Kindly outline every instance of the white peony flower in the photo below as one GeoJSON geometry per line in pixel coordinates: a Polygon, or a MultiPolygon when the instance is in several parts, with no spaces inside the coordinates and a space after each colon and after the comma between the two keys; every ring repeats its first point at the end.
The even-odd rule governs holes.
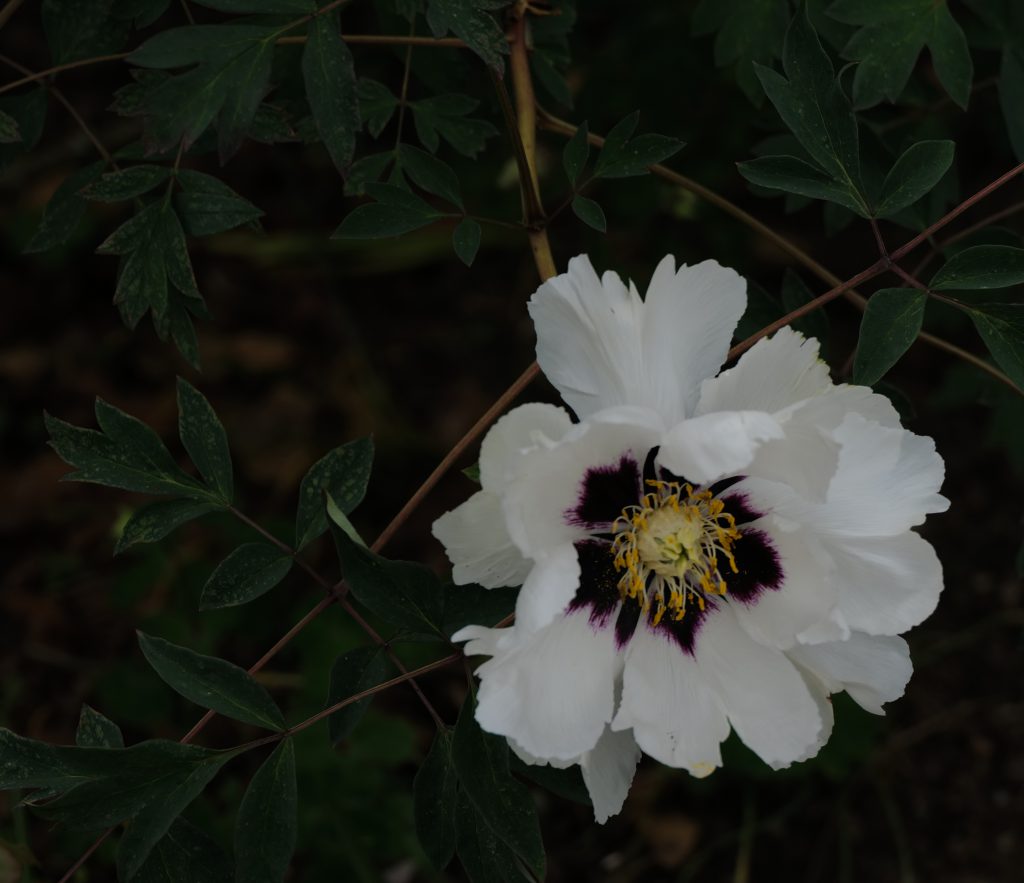
{"type": "Polygon", "coordinates": [[[888,400],[863,387],[832,384],[816,343],[787,328],[761,341],[716,377],[746,302],[744,279],[713,261],[677,270],[672,256],[660,261],[644,299],[613,272],[599,278],[585,255],[570,261],[568,273],[543,283],[530,302],[540,366],[576,415],[547,404],[525,404],[500,419],[483,441],[480,458],[481,491],[433,525],[454,566],[454,580],[492,587],[521,584],[514,626],[498,630],[471,625],[457,633],[468,654],[491,656],[479,668],[478,722],[488,731],[505,736],[527,763],[580,764],[599,822],[620,811],[642,750],[663,763],[703,776],[721,764],[720,745],[731,729],[766,762],[777,769],[816,754],[832,730],[831,693],[843,690],[874,714],[903,693],[912,670],[906,643],[898,636],[932,613],[942,587],[941,567],[931,546],[910,529],[949,504],[938,492],[945,470],[931,440],[904,430],[888,400]]]}

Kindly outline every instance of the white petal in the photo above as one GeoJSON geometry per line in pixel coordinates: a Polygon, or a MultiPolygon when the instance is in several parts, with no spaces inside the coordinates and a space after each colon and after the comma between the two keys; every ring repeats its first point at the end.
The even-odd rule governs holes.
{"type": "Polygon", "coordinates": [[[528,403],[514,409],[499,419],[486,435],[481,445],[479,462],[481,484],[484,489],[499,492],[514,474],[519,457],[529,449],[561,440],[572,426],[571,418],[564,409],[544,403],[528,403]]]}
{"type": "Polygon", "coordinates": [[[502,628],[498,629],[477,625],[467,625],[453,634],[451,639],[453,643],[467,641],[463,649],[466,656],[492,656],[515,644],[518,639],[514,628],[502,628]]]}
{"type": "Polygon", "coordinates": [[[570,518],[571,510],[579,504],[586,474],[589,469],[618,465],[623,456],[630,456],[642,467],[647,452],[657,443],[661,434],[649,426],[637,426],[627,422],[600,421],[575,425],[564,440],[549,449],[535,449],[519,460],[519,471],[503,493],[503,505],[510,535],[525,556],[539,560],[558,546],[581,539],[588,534],[570,518]]]}
{"type": "Polygon", "coordinates": [[[583,255],[570,260],[568,272],[545,282],[530,299],[529,310],[537,332],[537,359],[545,375],[558,389],[563,399],[581,419],[605,407],[628,403],[643,404],[639,397],[645,385],[642,373],[640,327],[642,304],[638,296],[628,290],[614,273],[606,273],[603,280],[599,279],[587,257],[583,255]]]}
{"type": "Polygon", "coordinates": [[[838,593],[840,609],[852,629],[877,635],[893,635],[901,633],[920,623],[934,611],[943,587],[942,567],[932,546],[914,532],[909,532],[892,537],[872,538],[824,538],[825,547],[836,563],[834,582],[838,593]]]}
{"type": "Polygon", "coordinates": [[[833,433],[840,446],[839,461],[836,473],[829,487],[827,501],[813,513],[813,519],[821,532],[850,536],[892,536],[924,521],[926,514],[946,511],[950,502],[937,493],[944,476],[944,465],[931,439],[900,429],[885,427],[865,419],[858,414],[849,414],[833,433]]]}
{"type": "Polygon", "coordinates": [[[614,684],[620,663],[612,631],[593,630],[585,613],[558,618],[545,628],[529,636],[507,652],[492,658],[476,671],[481,678],[476,717],[486,731],[512,738],[528,753],[540,758],[572,759],[594,747],[612,717],[614,701],[614,684]]]}
{"type": "Polygon", "coordinates": [[[662,414],[669,426],[692,413],[699,397],[701,382],[715,374],[724,362],[733,333],[746,307],[746,281],[734,271],[711,260],[692,266],[682,265],[676,272],[674,258],[666,256],[656,268],[645,297],[643,340],[645,371],[650,390],[648,403],[662,414]]]}
{"type": "Polygon", "coordinates": [[[682,421],[666,433],[658,457],[659,463],[673,472],[694,482],[709,483],[719,478],[737,474],[750,464],[759,446],[767,440],[782,438],[783,432],[778,422],[769,414],[757,411],[735,411],[708,414],[682,421]]]}
{"type": "Polygon", "coordinates": [[[721,764],[720,744],[729,733],[729,725],[720,702],[710,689],[693,657],[685,653],[670,639],[641,623],[634,634],[626,653],[621,705],[611,727],[616,730],[631,728],[636,741],[646,753],[665,764],[686,769],[698,776],[706,775],[721,764]]]}
{"type": "Polygon", "coordinates": [[[509,536],[500,499],[496,494],[483,489],[472,496],[460,506],[437,519],[432,526],[432,533],[444,546],[447,554],[453,565],[452,580],[458,585],[477,583],[487,588],[521,585],[532,567],[532,562],[527,561],[509,536]]]}
{"type": "Polygon", "coordinates": [[[594,748],[584,753],[580,761],[582,775],[592,802],[596,821],[601,824],[620,812],[629,791],[641,753],[631,731],[615,732],[607,726],[594,748]]]}
{"type": "Polygon", "coordinates": [[[833,692],[844,690],[864,709],[875,714],[883,714],[882,704],[901,697],[912,673],[912,666],[906,641],[896,636],[875,636],[854,632],[848,641],[797,647],[788,652],[794,661],[814,674],[833,692]]]}
{"type": "Polygon", "coordinates": [[[563,613],[573,599],[580,582],[580,566],[576,549],[570,542],[557,547],[540,558],[530,571],[517,598],[516,605],[516,625],[519,630],[529,633],[548,625],[553,619],[563,613]]]}
{"type": "Polygon", "coordinates": [[[762,339],[740,357],[736,365],[703,382],[696,413],[701,414],[719,411],[758,410],[774,413],[827,390],[831,385],[828,367],[819,357],[819,342],[808,338],[786,326],[769,338],[762,339]]]}
{"type": "Polygon", "coordinates": [[[823,725],[818,707],[801,674],[781,651],[758,644],[741,628],[729,607],[723,607],[708,616],[697,635],[695,651],[698,665],[705,681],[716,693],[732,725],[745,743],[767,763],[777,768],[784,767],[806,755],[810,747],[817,744],[823,725]]]}
{"type": "MultiPolygon", "coordinates": [[[[754,526],[768,535],[778,557],[784,580],[778,589],[765,589],[749,604],[731,599],[731,606],[744,629],[759,643],[783,649],[793,646],[802,632],[829,620],[830,614],[839,599],[837,593],[830,584],[831,561],[815,537],[805,530],[789,532],[782,529],[777,520],[769,516],[756,522],[754,526]]],[[[836,637],[830,628],[827,636],[836,637]]]]}

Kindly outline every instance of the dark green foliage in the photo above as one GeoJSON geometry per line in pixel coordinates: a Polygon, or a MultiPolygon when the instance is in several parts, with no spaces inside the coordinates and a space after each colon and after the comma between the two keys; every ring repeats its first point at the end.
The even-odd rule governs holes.
{"type": "Polygon", "coordinates": [[[545,764],[527,764],[513,753],[509,755],[511,771],[521,777],[527,778],[554,794],[583,806],[592,807],[592,802],[579,766],[574,765],[561,769],[545,764]]]}
{"type": "Polygon", "coordinates": [[[285,878],[296,842],[298,798],[295,751],[292,739],[288,738],[282,740],[253,777],[240,805],[235,831],[236,883],[279,883],[285,878]]]}
{"type": "Polygon", "coordinates": [[[346,217],[333,235],[337,238],[348,239],[374,239],[394,237],[422,228],[451,215],[436,209],[424,200],[401,187],[390,184],[368,183],[363,186],[366,193],[374,198],[377,202],[359,206],[346,217]]]}
{"type": "Polygon", "coordinates": [[[444,600],[440,581],[430,569],[416,563],[388,560],[377,555],[354,541],[336,526],[331,527],[342,568],[342,572],[354,597],[363,605],[383,620],[413,633],[443,638],[442,621],[444,600]]]}
{"type": "Polygon", "coordinates": [[[409,106],[412,111],[416,132],[423,145],[432,153],[437,153],[441,137],[462,155],[473,158],[483,149],[487,139],[498,134],[492,123],[467,116],[480,105],[476,99],[460,94],[443,94],[411,102],[409,106]]]}
{"type": "Polygon", "coordinates": [[[464,705],[455,729],[452,748],[454,764],[461,784],[463,801],[459,808],[456,825],[459,855],[473,879],[509,879],[505,877],[494,878],[490,876],[496,869],[510,875],[514,864],[507,860],[509,852],[521,860],[540,881],[544,879],[546,862],[535,806],[527,788],[513,778],[509,770],[509,749],[506,739],[483,732],[475,718],[475,702],[471,696],[464,705]]]}
{"type": "Polygon", "coordinates": [[[218,494],[225,506],[230,505],[233,499],[233,475],[231,458],[226,434],[222,425],[206,398],[184,379],[179,377],[177,384],[177,400],[179,415],[179,432],[182,443],[207,485],[218,494]]]}
{"type": "Polygon", "coordinates": [[[5,112],[0,111],[0,144],[7,144],[20,142],[22,138],[17,120],[5,112]]]}
{"type": "Polygon", "coordinates": [[[651,165],[658,164],[679,152],[686,145],[677,139],[657,134],[646,134],[632,137],[639,119],[639,112],[635,112],[622,120],[609,132],[596,163],[593,174],[594,178],[622,178],[646,174],[651,165]]]}
{"type": "Polygon", "coordinates": [[[173,196],[174,206],[185,232],[193,236],[204,236],[222,232],[253,223],[265,213],[218,179],[210,175],[189,170],[180,170],[176,176],[176,181],[182,189],[173,196]]]}
{"type": "Polygon", "coordinates": [[[13,120],[17,127],[19,138],[15,141],[7,143],[0,142],[0,169],[4,168],[11,160],[32,150],[41,138],[45,123],[48,105],[48,94],[45,88],[38,87],[25,92],[0,96],[0,110],[13,120]]]}
{"type": "Polygon", "coordinates": [[[352,56],[348,47],[341,38],[340,22],[337,12],[326,15],[320,15],[310,21],[302,61],[302,70],[308,98],[320,136],[338,170],[345,172],[351,162],[360,125],[360,112],[352,56]]]}
{"type": "Polygon", "coordinates": [[[574,214],[592,228],[603,233],[607,231],[607,223],[603,209],[597,202],[578,194],[573,199],[571,205],[574,214]]]}
{"type": "Polygon", "coordinates": [[[911,146],[897,159],[884,180],[875,214],[879,217],[889,217],[910,206],[934,188],[952,165],[955,147],[952,141],[922,141],[911,146]]]}
{"type": "Polygon", "coordinates": [[[464,41],[481,59],[498,72],[502,72],[504,65],[503,56],[508,53],[508,45],[503,31],[489,11],[501,9],[509,5],[509,0],[428,0],[427,21],[435,37],[441,37],[450,32],[464,41]]]}
{"type": "Polygon", "coordinates": [[[936,75],[952,99],[963,108],[967,106],[973,73],[973,67],[965,35],[947,7],[946,0],[838,0],[828,8],[828,15],[841,22],[862,26],[843,49],[843,57],[858,63],[853,82],[853,100],[858,109],[873,107],[885,98],[894,103],[901,95],[922,49],[928,47],[936,75]]]}
{"type": "Polygon", "coordinates": [[[448,585],[444,587],[444,607],[442,623],[442,631],[449,637],[466,625],[475,624],[494,626],[513,612],[518,589],[508,588],[486,589],[477,585],[448,585]]]}
{"type": "Polygon", "coordinates": [[[328,526],[324,506],[324,494],[328,494],[340,510],[347,515],[353,511],[364,498],[369,480],[374,456],[373,442],[369,437],[349,442],[336,448],[315,463],[304,476],[299,489],[299,502],[296,518],[295,549],[301,549],[325,532],[328,526]]]}
{"type": "Polygon", "coordinates": [[[862,320],[853,371],[853,381],[858,384],[873,385],[885,375],[913,343],[921,329],[927,297],[925,292],[918,289],[902,288],[891,288],[877,291],[869,298],[866,311],[862,320]]]}
{"type": "Polygon", "coordinates": [[[60,185],[47,204],[38,228],[25,248],[26,253],[43,252],[62,244],[70,238],[78,226],[86,210],[87,202],[80,194],[81,190],[98,178],[106,167],[105,162],[97,162],[73,173],[60,185]]]}
{"type": "Polygon", "coordinates": [[[457,175],[448,165],[429,153],[403,143],[399,148],[398,159],[401,168],[417,186],[429,193],[439,196],[459,208],[463,208],[463,204],[457,175]]]}
{"type": "Polygon", "coordinates": [[[453,232],[453,247],[458,257],[467,267],[472,266],[480,245],[482,231],[479,223],[471,218],[464,218],[455,228],[453,232]]]}
{"type": "Polygon", "coordinates": [[[463,789],[459,794],[455,813],[456,849],[463,868],[471,883],[520,883],[529,879],[520,868],[516,853],[492,830],[463,789]]]}
{"type": "Polygon", "coordinates": [[[135,544],[157,542],[181,525],[223,507],[215,503],[190,499],[173,499],[157,501],[141,507],[133,512],[125,524],[115,547],[114,553],[118,554],[135,544]]]}
{"type": "MultiPolygon", "coordinates": [[[[786,313],[792,312],[812,300],[815,296],[796,272],[788,268],[784,273],[781,291],[781,298],[783,309],[786,313]]],[[[827,315],[823,309],[818,309],[792,322],[792,327],[806,336],[818,339],[824,347],[828,337],[829,324],[827,315]]],[[[760,327],[770,323],[764,321],[760,327]]]]}
{"type": "MultiPolygon", "coordinates": [[[[383,647],[379,646],[358,647],[340,655],[335,661],[331,669],[329,690],[324,706],[330,707],[348,698],[382,683],[392,675],[393,667],[383,647]]],[[[371,697],[366,697],[343,707],[328,717],[328,732],[331,744],[336,745],[350,735],[370,705],[371,697]]]]}
{"type": "Polygon", "coordinates": [[[246,13],[259,14],[284,14],[301,15],[310,13],[315,11],[317,7],[315,0],[196,0],[200,5],[225,12],[240,14],[246,13]]]}
{"type": "Polygon", "coordinates": [[[166,166],[138,165],[105,174],[81,190],[80,194],[87,199],[106,202],[112,202],[129,200],[149,192],[165,182],[172,175],[172,169],[166,166]]]}
{"type": "Polygon", "coordinates": [[[372,137],[377,138],[390,121],[399,105],[398,99],[384,84],[368,78],[359,78],[357,85],[358,108],[360,117],[372,137]]]}
{"type": "Polygon", "coordinates": [[[87,58],[115,53],[122,49],[129,33],[129,22],[121,7],[121,0],[43,0],[41,14],[52,59],[54,64],[62,64],[87,58]]]}
{"type": "Polygon", "coordinates": [[[447,866],[455,853],[455,809],[457,805],[457,777],[452,754],[453,733],[451,729],[446,728],[437,732],[427,756],[421,765],[414,780],[413,788],[415,821],[418,839],[435,869],[441,870],[447,866]]]}
{"type": "Polygon", "coordinates": [[[154,847],[149,857],[134,875],[134,883],[230,883],[234,876],[231,864],[221,847],[201,830],[183,818],[178,818],[154,847]]]}
{"type": "Polygon", "coordinates": [[[150,92],[140,110],[147,120],[147,141],[154,151],[174,149],[181,141],[188,147],[217,119],[218,151],[222,162],[234,154],[244,139],[267,89],[278,30],[269,26],[250,24],[186,26],[163,31],[147,41],[130,55],[129,61],[143,67],[162,70],[190,68],[187,72],[166,79],[150,92]]]}
{"type": "Polygon", "coordinates": [[[1024,390],[1024,304],[983,304],[974,304],[966,308],[978,331],[996,362],[1020,390],[1024,390]]]}
{"type": "Polygon", "coordinates": [[[201,706],[237,720],[274,730],[284,729],[284,718],[277,706],[263,687],[241,668],[224,660],[200,654],[158,638],[138,632],[140,646],[147,660],[161,678],[179,694],[201,706]]]}
{"type": "Polygon", "coordinates": [[[1003,288],[1024,283],[1024,249],[1001,245],[979,245],[959,251],[933,276],[928,288],[938,291],[954,290],[991,289],[1003,288]]]}
{"type": "Polygon", "coordinates": [[[565,145],[562,155],[563,167],[571,184],[575,185],[586,165],[590,152],[588,123],[584,121],[565,145]]]}
{"type": "Polygon", "coordinates": [[[274,546],[264,542],[254,542],[241,545],[219,564],[204,585],[200,601],[200,610],[237,606],[246,603],[263,595],[283,580],[293,565],[291,556],[274,546]]]}
{"type": "Polygon", "coordinates": [[[124,741],[120,730],[117,725],[89,706],[83,704],[76,733],[76,746],[84,748],[124,748],[124,741]]]}

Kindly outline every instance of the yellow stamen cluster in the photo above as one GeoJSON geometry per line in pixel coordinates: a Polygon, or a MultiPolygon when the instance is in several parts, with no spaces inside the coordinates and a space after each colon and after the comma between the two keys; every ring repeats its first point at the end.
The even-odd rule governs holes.
{"type": "Polygon", "coordinates": [[[615,537],[612,548],[615,568],[623,572],[618,584],[622,599],[636,599],[645,615],[655,606],[652,622],[656,626],[668,610],[675,620],[683,619],[691,596],[703,611],[706,595],[724,595],[728,587],[719,569],[719,559],[724,557],[733,573],[739,572],[731,549],[740,536],[734,517],[725,511],[724,504],[707,490],[695,491],[691,485],[649,479],[645,484],[653,490],[645,495],[640,503],[626,507],[614,523],[615,537]]]}

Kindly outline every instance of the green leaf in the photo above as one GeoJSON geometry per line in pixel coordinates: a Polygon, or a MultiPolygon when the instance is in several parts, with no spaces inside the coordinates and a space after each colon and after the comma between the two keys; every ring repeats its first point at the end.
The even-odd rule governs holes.
{"type": "MultiPolygon", "coordinates": [[[[399,100],[383,83],[367,78],[360,77],[357,82],[357,88],[359,115],[373,138],[377,138],[390,121],[399,105],[399,100]]],[[[388,151],[385,155],[389,157],[393,156],[393,151],[388,151]]]]}
{"type": "Polygon", "coordinates": [[[104,162],[98,162],[70,174],[56,190],[46,206],[38,228],[24,250],[26,254],[46,251],[68,241],[78,226],[87,206],[87,201],[79,195],[79,191],[98,178],[106,166],[104,162]]]}
{"type": "Polygon", "coordinates": [[[180,218],[184,232],[194,236],[204,236],[222,232],[251,223],[263,216],[264,212],[240,196],[228,186],[213,176],[189,170],[180,170],[177,178],[183,189],[174,195],[174,205],[180,218]]]}
{"type": "Polygon", "coordinates": [[[159,541],[181,525],[222,507],[212,502],[183,499],[174,499],[154,502],[141,507],[133,512],[123,528],[114,550],[115,555],[138,543],[150,543],[159,541]]]}
{"type": "Polygon", "coordinates": [[[442,37],[450,31],[465,42],[483,61],[500,74],[504,68],[504,56],[510,50],[504,33],[495,20],[486,10],[501,8],[508,5],[507,0],[429,0],[427,11],[427,21],[435,37],[442,37]]]}
{"type": "Polygon", "coordinates": [[[199,605],[200,610],[216,609],[242,605],[263,595],[279,583],[291,569],[292,557],[268,543],[255,542],[241,545],[217,566],[203,587],[199,605]]]}
{"type": "Polygon", "coordinates": [[[805,161],[793,156],[765,156],[737,164],[737,169],[744,178],[756,185],[812,198],[826,200],[839,204],[864,216],[865,210],[858,194],[846,183],[837,181],[805,161]]]}
{"type": "Polygon", "coordinates": [[[83,705],[81,711],[76,733],[76,745],[85,748],[102,748],[121,749],[125,748],[122,734],[118,726],[103,715],[87,705],[83,705]]]}
{"type": "Polygon", "coordinates": [[[563,167],[571,184],[575,186],[589,158],[590,148],[588,137],[589,133],[588,125],[585,120],[566,144],[563,150],[562,157],[563,167]]]}
{"type": "Polygon", "coordinates": [[[1024,304],[979,304],[970,306],[968,311],[978,331],[996,362],[1020,390],[1024,390],[1024,304]]]}
{"type": "Polygon", "coordinates": [[[353,163],[346,179],[344,192],[346,196],[364,196],[366,184],[378,182],[387,168],[394,159],[394,154],[391,150],[367,156],[353,163]]]}
{"type": "Polygon", "coordinates": [[[424,146],[432,153],[436,152],[443,137],[453,148],[463,155],[473,159],[483,149],[487,139],[498,134],[497,130],[490,122],[467,117],[479,104],[477,100],[461,94],[444,94],[409,103],[413,115],[416,132],[424,146]]]}
{"type": "Polygon", "coordinates": [[[634,111],[621,120],[608,132],[595,166],[594,177],[598,177],[606,166],[621,154],[634,132],[639,121],[639,111],[634,111]]]}
{"type": "Polygon", "coordinates": [[[334,449],[319,460],[309,469],[303,478],[299,490],[299,501],[296,519],[295,548],[300,550],[313,540],[322,535],[328,526],[324,505],[324,493],[329,494],[337,507],[348,516],[364,499],[372,468],[374,451],[372,439],[363,438],[348,442],[334,449]]]}
{"type": "Polygon", "coordinates": [[[325,492],[326,509],[327,515],[331,522],[339,528],[351,539],[361,545],[365,546],[367,545],[349,518],[337,505],[329,493],[325,492]]]}
{"type": "Polygon", "coordinates": [[[179,377],[177,383],[177,400],[179,415],[179,433],[183,445],[205,481],[227,506],[231,504],[233,497],[233,475],[231,458],[226,434],[220,421],[206,398],[183,378],[179,377]]]}
{"type": "Polygon", "coordinates": [[[529,779],[538,785],[558,796],[587,807],[592,807],[592,802],[579,765],[573,765],[566,768],[556,768],[546,764],[527,764],[513,753],[510,757],[510,768],[515,774],[529,779]]]}
{"type": "Polygon", "coordinates": [[[417,836],[422,847],[435,869],[442,870],[448,865],[455,851],[455,822],[457,777],[452,756],[452,729],[446,728],[437,732],[428,754],[416,774],[413,785],[414,816],[417,836]]]}
{"type": "Polygon", "coordinates": [[[320,136],[338,170],[344,172],[351,162],[355,146],[355,140],[361,124],[352,53],[342,39],[340,21],[336,11],[329,15],[319,15],[309,22],[307,39],[302,58],[302,69],[307,95],[320,136]]]}
{"type": "Polygon", "coordinates": [[[158,799],[151,800],[135,815],[119,843],[116,857],[119,880],[131,881],[145,863],[158,843],[162,840],[180,814],[198,797],[224,764],[234,756],[235,752],[224,752],[205,763],[197,765],[190,774],[163,791],[158,799]]]}
{"type": "Polygon", "coordinates": [[[463,790],[458,795],[454,821],[456,829],[456,849],[461,863],[470,883],[522,883],[529,878],[520,869],[516,854],[494,832],[476,806],[463,790]]]}
{"type": "Polygon", "coordinates": [[[44,129],[49,99],[49,90],[41,85],[28,91],[0,96],[0,110],[14,119],[17,124],[21,136],[19,141],[6,144],[0,143],[0,168],[4,168],[15,159],[34,149],[41,137],[44,129]]]}
{"type": "Polygon", "coordinates": [[[97,398],[96,408],[102,433],[77,427],[46,414],[45,422],[50,435],[50,445],[64,461],[78,470],[65,476],[63,480],[83,481],[144,493],[183,495],[206,502],[212,501],[210,493],[196,481],[180,470],[159,438],[150,428],[97,398]]]}
{"type": "Polygon", "coordinates": [[[876,213],[876,217],[890,217],[905,208],[913,204],[933,189],[948,170],[953,160],[955,146],[952,141],[922,141],[911,146],[897,159],[884,180],[876,213]]]}
{"type": "Polygon", "coordinates": [[[150,664],[161,678],[178,693],[196,704],[237,720],[278,731],[285,729],[284,717],[266,690],[243,669],[222,659],[203,655],[139,631],[138,635],[140,646],[150,664]]]}
{"type": "Polygon", "coordinates": [[[860,329],[860,334],[853,369],[853,383],[871,386],[883,377],[909,348],[916,338],[921,329],[927,297],[926,293],[917,289],[892,288],[875,292],[869,299],[860,329]]]}
{"type": "Polygon", "coordinates": [[[862,213],[866,214],[861,181],[857,122],[835,76],[831,60],[821,45],[804,10],[799,10],[787,31],[783,51],[783,66],[785,77],[768,68],[755,64],[755,70],[764,90],[786,125],[815,162],[841,186],[856,198],[862,213]]]}
{"type": "Polygon", "coordinates": [[[167,180],[172,175],[172,169],[166,166],[146,165],[138,165],[105,174],[81,190],[81,195],[87,199],[106,202],[115,202],[133,199],[152,190],[167,180]]]}
{"type": "MultiPolygon", "coordinates": [[[[815,296],[796,272],[788,267],[784,273],[781,292],[781,300],[785,313],[791,312],[811,301],[815,296]]],[[[827,315],[823,309],[818,309],[790,323],[792,327],[807,337],[817,338],[823,345],[828,336],[829,325],[827,315]]]]}
{"type": "Polygon", "coordinates": [[[428,153],[409,145],[401,144],[399,154],[400,166],[417,186],[430,193],[440,196],[459,208],[463,208],[458,178],[453,170],[445,163],[428,153]]]}
{"type": "Polygon", "coordinates": [[[445,585],[444,590],[444,606],[442,628],[445,634],[449,637],[466,625],[474,624],[493,626],[514,612],[516,598],[520,589],[514,587],[489,589],[473,584],[464,585],[445,585]]]}
{"type": "Polygon", "coordinates": [[[332,533],[342,566],[342,571],[353,595],[361,604],[386,621],[416,633],[442,636],[441,627],[443,596],[440,583],[435,574],[424,566],[408,562],[387,560],[356,543],[338,528],[332,526],[332,533]]]}
{"type": "Polygon", "coordinates": [[[397,237],[429,225],[447,215],[428,207],[426,209],[391,203],[378,203],[359,206],[343,219],[331,238],[350,239],[373,239],[397,237]]]}
{"type": "MultiPolygon", "coordinates": [[[[481,834],[488,832],[522,859],[539,880],[545,878],[545,855],[535,806],[527,788],[513,778],[509,771],[509,749],[506,739],[483,732],[475,718],[475,704],[471,696],[464,704],[455,729],[453,741],[453,759],[464,794],[470,801],[485,825],[477,827],[481,834]]],[[[462,838],[460,829],[460,857],[462,853],[462,838]]]]}
{"type": "Polygon", "coordinates": [[[298,800],[294,743],[288,738],[281,741],[273,753],[263,764],[252,779],[239,808],[235,831],[236,883],[280,883],[286,876],[296,843],[298,800]]]}
{"type": "Polygon", "coordinates": [[[644,134],[630,140],[624,145],[610,153],[603,149],[594,177],[611,178],[623,178],[647,174],[651,166],[662,162],[679,152],[685,145],[681,140],[658,134],[644,134]]]}
{"type": "Polygon", "coordinates": [[[858,62],[853,84],[853,99],[858,110],[872,107],[885,98],[894,103],[903,91],[923,47],[928,46],[936,74],[951,98],[966,109],[973,75],[971,58],[963,31],[949,12],[945,0],[902,0],[896,4],[888,0],[839,0],[827,9],[831,17],[845,23],[863,26],[850,40],[843,51],[844,58],[858,62]]]}
{"type": "Polygon", "coordinates": [[[118,0],[93,0],[86,2],[79,0],[43,0],[41,11],[42,21],[54,65],[120,52],[129,33],[129,23],[121,16],[118,0]]]}
{"type": "Polygon", "coordinates": [[[225,12],[243,14],[302,14],[315,12],[317,7],[315,0],[195,0],[199,5],[225,12]]]}
{"type": "Polygon", "coordinates": [[[1014,153],[1019,161],[1024,161],[1024,49],[1007,46],[1003,52],[998,88],[1000,104],[1014,153]]]}
{"type": "MultiPolygon", "coordinates": [[[[350,697],[383,683],[391,675],[392,665],[383,647],[379,646],[357,647],[340,655],[332,666],[328,693],[324,708],[330,707],[350,697]]],[[[372,701],[372,697],[366,697],[339,709],[328,717],[328,732],[331,744],[336,745],[350,735],[372,701]]]]}
{"type": "Polygon", "coordinates": [[[453,232],[453,247],[460,260],[468,267],[472,266],[480,245],[482,232],[479,223],[473,219],[466,217],[458,224],[453,232]]]}
{"type": "Polygon", "coordinates": [[[965,249],[954,255],[932,278],[928,288],[938,291],[1006,288],[1024,282],[1024,249],[1000,245],[980,245],[965,249]]]}
{"type": "Polygon", "coordinates": [[[234,877],[231,864],[221,847],[205,833],[180,816],[156,845],[133,879],[133,883],[227,883],[234,877]]]}
{"type": "Polygon", "coordinates": [[[22,138],[17,120],[5,112],[0,111],[0,144],[7,144],[21,142],[22,138]]]}
{"type": "Polygon", "coordinates": [[[573,199],[571,205],[574,214],[589,226],[603,233],[607,231],[607,222],[602,208],[597,202],[578,194],[573,199]]]}

